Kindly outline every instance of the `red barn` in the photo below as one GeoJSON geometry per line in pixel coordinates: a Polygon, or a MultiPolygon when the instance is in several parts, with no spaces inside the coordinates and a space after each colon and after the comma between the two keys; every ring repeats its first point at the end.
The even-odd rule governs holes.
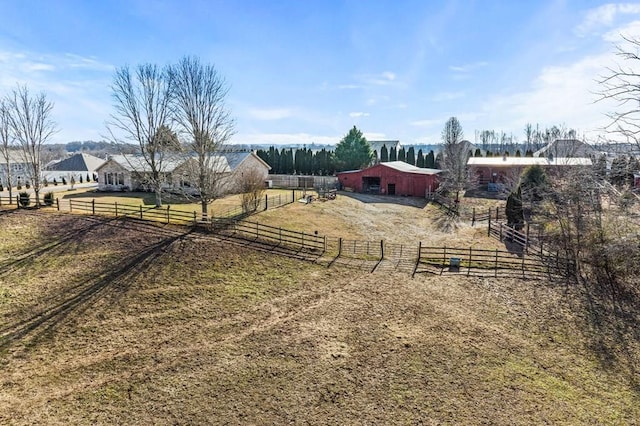
{"type": "Polygon", "coordinates": [[[377,164],[364,170],[347,171],[338,173],[338,179],[342,188],[348,188],[356,192],[424,197],[430,192],[435,191],[439,184],[439,176],[440,170],[417,167],[401,161],[394,161],[377,164]]]}

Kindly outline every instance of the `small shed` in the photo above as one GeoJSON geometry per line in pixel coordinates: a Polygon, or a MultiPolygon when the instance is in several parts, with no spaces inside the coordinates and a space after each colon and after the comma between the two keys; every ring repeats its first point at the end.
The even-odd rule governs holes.
{"type": "Polygon", "coordinates": [[[356,192],[376,194],[399,195],[421,197],[426,197],[428,193],[435,191],[439,184],[439,176],[441,170],[416,167],[408,163],[400,161],[380,163],[366,169],[349,171],[338,173],[338,179],[342,188],[350,189],[356,192]]]}

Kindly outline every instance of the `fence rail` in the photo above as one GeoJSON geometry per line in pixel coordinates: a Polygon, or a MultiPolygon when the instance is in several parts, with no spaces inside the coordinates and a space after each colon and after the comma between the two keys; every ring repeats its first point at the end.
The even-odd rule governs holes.
{"type": "MultiPolygon", "coordinates": [[[[72,213],[134,218],[152,221],[192,226],[201,226],[220,235],[225,235],[292,251],[330,259],[329,266],[339,259],[345,261],[356,260],[369,266],[372,272],[381,265],[399,270],[403,269],[414,276],[421,273],[444,274],[462,274],[477,276],[508,276],[528,279],[569,274],[573,267],[570,262],[556,255],[544,254],[542,250],[525,250],[531,247],[533,239],[526,234],[495,221],[489,221],[489,234],[502,239],[508,238],[526,248],[517,252],[471,248],[431,247],[418,245],[394,244],[386,243],[382,240],[370,241],[335,238],[312,233],[289,230],[246,220],[246,210],[239,208],[216,213],[214,217],[204,221],[197,213],[177,210],[169,205],[160,208],[101,202],[69,199],[62,207],[72,213]]],[[[295,202],[299,195],[295,190],[290,193],[263,198],[257,205],[255,212],[295,202]]],[[[61,211],[61,201],[56,199],[53,207],[61,211]]],[[[9,201],[7,197],[2,197],[1,202],[9,201]]]]}

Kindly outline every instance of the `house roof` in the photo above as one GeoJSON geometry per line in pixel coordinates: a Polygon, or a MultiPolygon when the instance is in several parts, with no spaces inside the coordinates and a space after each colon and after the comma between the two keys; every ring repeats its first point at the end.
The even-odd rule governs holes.
{"type": "Polygon", "coordinates": [[[398,140],[379,140],[375,141],[368,141],[369,145],[371,146],[371,150],[374,151],[375,150],[380,156],[380,152],[382,148],[382,147],[386,145],[387,150],[389,150],[393,147],[397,149],[398,149],[400,145],[400,141],[398,140]]]}
{"type": "Polygon", "coordinates": [[[535,152],[534,156],[538,157],[543,156],[545,157],[551,155],[554,157],[576,158],[581,157],[588,157],[592,155],[598,154],[598,151],[586,143],[576,139],[557,139],[535,152]]]}
{"type": "Polygon", "coordinates": [[[592,165],[592,162],[590,158],[577,158],[555,157],[551,159],[544,157],[505,157],[470,157],[466,165],[501,167],[520,166],[530,166],[534,165],[545,166],[565,166],[592,165]]]}
{"type": "Polygon", "coordinates": [[[75,154],[68,158],[50,165],[47,168],[47,170],[54,171],[83,171],[92,172],[99,168],[105,161],[105,160],[99,158],[88,154],[81,153],[75,154]]]}
{"type": "MultiPolygon", "coordinates": [[[[8,154],[9,152],[9,162],[15,164],[21,163],[25,163],[24,156],[22,152],[22,151],[15,149],[9,149],[8,154]]],[[[0,164],[6,164],[6,160],[5,159],[4,154],[0,153],[0,164]]]]}
{"type": "MultiPolygon", "coordinates": [[[[261,159],[253,152],[227,152],[212,156],[211,163],[216,165],[221,173],[231,172],[237,168],[244,160],[250,156],[254,157],[267,168],[270,169],[270,166],[261,159]]],[[[151,168],[141,155],[113,155],[108,159],[117,163],[126,170],[131,172],[135,171],[140,172],[151,172],[151,168]]],[[[169,173],[185,163],[186,159],[183,157],[175,156],[177,157],[165,158],[162,163],[162,172],[169,173]]]]}

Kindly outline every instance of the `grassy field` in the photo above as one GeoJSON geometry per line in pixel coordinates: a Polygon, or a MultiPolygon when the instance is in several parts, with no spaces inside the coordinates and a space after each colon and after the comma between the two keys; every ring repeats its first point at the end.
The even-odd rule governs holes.
{"type": "Polygon", "coordinates": [[[556,283],[427,276],[416,278],[396,273],[374,274],[299,261],[178,227],[161,226],[126,220],[16,210],[0,212],[0,424],[279,424],[634,424],[640,416],[638,311],[603,299],[587,289],[556,283]]]}

